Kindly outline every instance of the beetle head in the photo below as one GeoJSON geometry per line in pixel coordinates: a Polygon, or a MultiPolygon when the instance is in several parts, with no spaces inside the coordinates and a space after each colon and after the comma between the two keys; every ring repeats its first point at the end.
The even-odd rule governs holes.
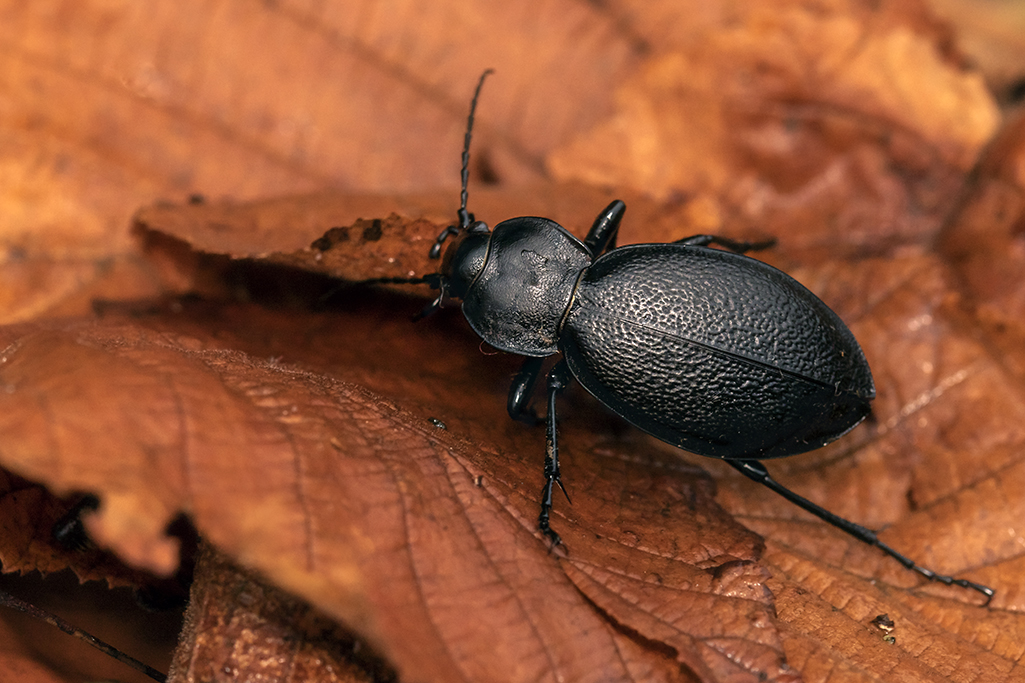
{"type": "Polygon", "coordinates": [[[412,319],[421,320],[437,311],[448,297],[463,298],[474,280],[483,268],[487,256],[491,233],[487,225],[481,221],[473,221],[464,231],[453,225],[441,233],[430,251],[430,258],[438,258],[443,243],[451,234],[456,236],[447,248],[440,272],[423,277],[423,282],[440,291],[438,296],[412,319]]]}
{"type": "Polygon", "coordinates": [[[460,299],[464,298],[470,286],[484,267],[492,233],[483,221],[476,221],[466,230],[461,232],[449,246],[446,252],[441,271],[447,286],[447,292],[450,296],[460,299]]]}

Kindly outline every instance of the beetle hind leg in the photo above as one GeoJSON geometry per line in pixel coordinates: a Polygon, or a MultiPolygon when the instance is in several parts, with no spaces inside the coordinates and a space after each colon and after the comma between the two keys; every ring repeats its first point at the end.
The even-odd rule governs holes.
{"type": "Polygon", "coordinates": [[[712,244],[718,245],[736,253],[742,254],[748,251],[754,251],[763,250],[771,247],[776,244],[775,238],[755,242],[747,241],[740,241],[714,235],[704,234],[700,234],[674,241],[670,244],[678,244],[686,246],[708,246],[712,244]]]}
{"type": "Polygon", "coordinates": [[[776,481],[770,476],[766,468],[761,462],[754,460],[726,460],[726,462],[749,478],[767,487],[805,510],[863,542],[877,548],[899,562],[905,567],[915,571],[930,580],[949,585],[953,585],[974,590],[985,595],[987,605],[995,594],[992,588],[963,579],[959,579],[937,573],[916,563],[879,540],[876,532],[843,518],[800,496],[776,481]]]}

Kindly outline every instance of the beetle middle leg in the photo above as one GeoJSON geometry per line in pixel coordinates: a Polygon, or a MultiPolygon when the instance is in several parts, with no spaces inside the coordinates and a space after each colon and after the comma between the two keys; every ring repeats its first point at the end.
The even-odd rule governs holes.
{"type": "Polygon", "coordinates": [[[748,251],[756,251],[770,248],[776,244],[776,238],[771,238],[766,240],[755,242],[734,240],[716,235],[703,234],[699,234],[671,242],[671,244],[678,244],[686,246],[706,246],[714,244],[721,246],[731,251],[742,254],[748,251]]]}
{"type": "Polygon", "coordinates": [[[526,357],[510,388],[507,405],[507,410],[512,419],[532,425],[536,425],[541,421],[534,410],[529,407],[529,403],[544,360],[542,357],[526,357]]]}
{"type": "Polygon", "coordinates": [[[554,486],[557,484],[569,501],[569,497],[561,480],[558,456],[556,406],[556,398],[569,384],[571,376],[565,360],[560,360],[549,373],[547,379],[548,402],[546,440],[546,455],[544,468],[545,484],[542,492],[541,509],[538,520],[538,526],[541,531],[552,543],[553,548],[561,544],[561,539],[557,533],[550,528],[549,519],[553,501],[554,486]]]}
{"type": "Polygon", "coordinates": [[[986,605],[995,594],[992,588],[963,579],[959,579],[937,573],[916,563],[879,540],[876,532],[843,518],[800,496],[776,481],[770,476],[764,464],[755,460],[726,460],[727,463],[749,478],[767,487],[805,510],[863,542],[875,547],[896,560],[908,569],[915,571],[930,580],[947,585],[954,585],[975,590],[986,596],[986,605]]]}

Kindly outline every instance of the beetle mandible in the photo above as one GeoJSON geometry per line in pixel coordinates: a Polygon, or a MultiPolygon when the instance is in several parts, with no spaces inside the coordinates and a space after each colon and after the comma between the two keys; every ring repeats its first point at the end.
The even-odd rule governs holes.
{"type": "Polygon", "coordinates": [[[538,528],[555,546],[562,542],[549,523],[555,485],[564,489],[559,465],[556,399],[573,377],[604,406],[645,432],[683,450],[723,460],[744,475],[854,537],[877,548],[927,579],[977,590],[991,600],[994,590],[984,585],[943,575],[921,566],[880,541],[875,532],[836,515],[784,487],[770,476],[761,460],[789,456],[817,449],[843,436],[866,418],[876,391],[868,363],[852,332],[825,303],[787,274],[742,253],[773,244],[740,242],[712,235],[697,235],[669,243],[616,247],[616,234],[626,206],[618,199],[601,211],[583,242],[547,217],[517,217],[500,222],[493,231],[467,211],[469,153],[476,105],[489,69],[481,75],[471,102],[463,148],[458,223],[440,232],[428,255],[437,260],[446,240],[452,236],[439,273],[422,279],[441,292],[416,318],[432,314],[448,298],[460,299],[464,315],[474,331],[492,347],[526,357],[509,391],[508,412],[513,419],[538,422],[528,404],[545,357],[562,354],[547,376],[546,453],[538,528]]]}

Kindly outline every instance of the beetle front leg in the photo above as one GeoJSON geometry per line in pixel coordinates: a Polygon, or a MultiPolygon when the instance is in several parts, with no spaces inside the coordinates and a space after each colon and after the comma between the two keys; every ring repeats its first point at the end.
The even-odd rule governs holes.
{"type": "Polygon", "coordinates": [[[584,241],[591,254],[595,259],[609,249],[615,248],[616,238],[618,231],[619,225],[626,208],[625,202],[616,199],[599,214],[584,241]]]}
{"type": "Polygon", "coordinates": [[[561,480],[558,456],[556,406],[556,398],[568,385],[571,377],[565,360],[560,360],[549,373],[547,379],[548,401],[546,440],[546,455],[544,468],[545,484],[542,492],[541,509],[538,520],[539,529],[552,543],[552,547],[560,545],[562,540],[557,533],[550,528],[549,518],[553,503],[554,487],[557,483],[569,502],[569,497],[561,480]]]}

